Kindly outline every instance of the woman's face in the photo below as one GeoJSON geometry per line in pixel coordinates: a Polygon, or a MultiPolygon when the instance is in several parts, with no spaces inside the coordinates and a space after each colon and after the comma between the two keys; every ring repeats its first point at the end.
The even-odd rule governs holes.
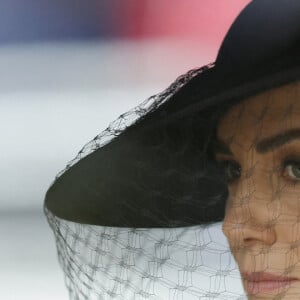
{"type": "Polygon", "coordinates": [[[238,265],[243,279],[243,286],[250,299],[300,299],[300,293],[300,82],[283,86],[252,97],[231,108],[220,121],[217,134],[216,158],[226,170],[228,177],[228,186],[229,194],[227,202],[223,230],[229,242],[231,250],[238,265]]]}

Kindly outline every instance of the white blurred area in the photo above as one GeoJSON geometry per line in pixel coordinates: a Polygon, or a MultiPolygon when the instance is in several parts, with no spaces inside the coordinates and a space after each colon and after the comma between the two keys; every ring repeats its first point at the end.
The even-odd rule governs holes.
{"type": "Polygon", "coordinates": [[[216,54],[207,46],[200,47],[204,53],[199,53],[199,45],[166,40],[167,41],[148,41],[143,43],[115,42],[99,43],[95,42],[81,43],[32,44],[23,46],[9,46],[0,48],[0,121],[1,149],[0,153],[1,167],[0,179],[4,184],[0,185],[1,204],[0,210],[29,209],[40,208],[44,193],[56,174],[75,156],[82,146],[107,127],[109,123],[150,96],[163,90],[179,75],[194,67],[198,67],[214,60],[216,54]]]}
{"type": "Polygon", "coordinates": [[[10,300],[68,300],[62,272],[58,264],[53,236],[43,215],[42,209],[44,194],[57,173],[64,168],[67,162],[73,159],[82,146],[107,127],[109,123],[150,96],[165,89],[176,77],[190,69],[214,61],[217,53],[207,45],[195,45],[187,41],[157,40],[140,43],[120,42],[51,43],[9,46],[1,46],[0,51],[0,123],[0,148],[1,169],[0,178],[0,228],[1,236],[0,259],[0,283],[1,299],[10,300]]]}

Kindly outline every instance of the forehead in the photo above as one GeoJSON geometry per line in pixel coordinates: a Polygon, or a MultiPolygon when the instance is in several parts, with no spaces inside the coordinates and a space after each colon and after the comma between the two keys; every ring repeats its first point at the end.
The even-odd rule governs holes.
{"type": "Polygon", "coordinates": [[[244,141],[246,136],[248,141],[252,143],[254,138],[255,139],[275,134],[286,129],[290,129],[296,127],[300,127],[300,81],[298,82],[289,84],[269,90],[246,99],[229,109],[221,119],[218,125],[217,132],[218,138],[225,141],[242,138],[244,141]]]}

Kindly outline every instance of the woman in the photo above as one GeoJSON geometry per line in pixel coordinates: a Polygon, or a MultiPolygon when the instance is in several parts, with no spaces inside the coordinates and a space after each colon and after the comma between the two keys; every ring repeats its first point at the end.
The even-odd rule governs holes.
{"type": "Polygon", "coordinates": [[[216,160],[225,167],[228,179],[229,194],[227,200],[223,229],[242,276],[245,289],[250,299],[269,298],[281,295],[283,299],[300,299],[300,274],[299,270],[300,260],[299,244],[300,238],[300,225],[299,221],[300,211],[300,96],[300,81],[259,93],[231,108],[222,118],[218,126],[217,140],[219,145],[216,149],[216,160]]]}
{"type": "Polygon", "coordinates": [[[298,172],[300,147],[297,143],[298,131],[300,63],[300,2],[296,0],[253,0],[242,12],[232,25],[223,42],[215,63],[190,72],[179,78],[164,92],[148,100],[132,112],[123,115],[104,132],[91,141],[56,179],[46,194],[45,211],[56,237],[60,262],[65,273],[71,299],[241,299],[243,292],[235,285],[235,266],[230,260],[229,249],[211,236],[217,232],[206,226],[223,220],[223,230],[240,271],[244,289],[249,299],[299,299],[300,275],[298,268],[298,172]]]}

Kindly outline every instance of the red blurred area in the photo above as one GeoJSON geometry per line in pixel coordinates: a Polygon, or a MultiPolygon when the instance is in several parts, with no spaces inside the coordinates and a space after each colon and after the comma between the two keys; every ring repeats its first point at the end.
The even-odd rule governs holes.
{"type": "Polygon", "coordinates": [[[118,11],[118,22],[121,22],[120,31],[121,36],[129,38],[138,39],[164,37],[177,38],[182,39],[205,40],[205,43],[219,44],[223,38],[233,21],[239,13],[251,0],[141,0],[128,0],[120,4],[118,11]]]}

